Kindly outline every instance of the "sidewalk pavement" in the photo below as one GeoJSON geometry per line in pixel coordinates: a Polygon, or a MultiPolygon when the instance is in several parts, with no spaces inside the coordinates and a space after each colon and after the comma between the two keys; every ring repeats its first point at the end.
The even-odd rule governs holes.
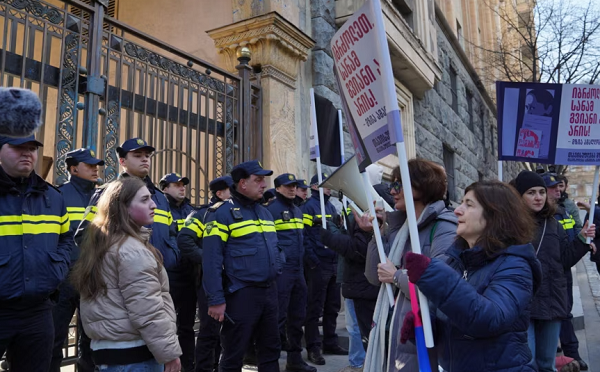
{"type": "Polygon", "coordinates": [[[594,263],[589,260],[589,255],[587,255],[576,265],[577,275],[577,281],[579,285],[582,309],[585,316],[584,319],[585,328],[576,332],[580,345],[579,351],[583,360],[587,362],[590,372],[600,372],[600,277],[594,263]]]}

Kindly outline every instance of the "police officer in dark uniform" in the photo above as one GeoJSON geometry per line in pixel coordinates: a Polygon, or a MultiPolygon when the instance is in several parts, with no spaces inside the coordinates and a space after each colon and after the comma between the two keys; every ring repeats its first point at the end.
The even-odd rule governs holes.
{"type": "Polygon", "coordinates": [[[281,271],[280,254],[277,243],[277,236],[273,218],[267,209],[259,204],[266,187],[265,176],[270,176],[273,172],[262,168],[261,163],[255,160],[236,165],[231,173],[234,184],[232,188],[232,198],[207,214],[203,242],[203,282],[208,302],[208,314],[218,321],[224,322],[221,331],[221,345],[223,350],[219,368],[221,372],[241,372],[244,354],[253,340],[255,339],[259,372],[279,371],[280,338],[278,330],[278,311],[276,277],[281,271]]]}
{"type": "MultiPolygon", "coordinates": [[[[196,311],[196,294],[194,268],[190,261],[184,258],[180,261],[177,275],[172,275],[170,283],[171,287],[170,293],[175,305],[177,314],[178,328],[177,332],[180,345],[183,353],[180,358],[183,372],[190,372],[194,371],[194,351],[195,347],[194,336],[194,327],[196,311]]],[[[170,173],[163,176],[159,182],[159,187],[166,197],[168,201],[174,221],[177,225],[177,230],[180,231],[188,215],[194,211],[188,198],[186,198],[186,187],[189,183],[189,179],[177,173],[170,173]]]]}
{"type": "MultiPolygon", "coordinates": [[[[70,176],[69,181],[58,188],[63,195],[69,216],[71,229],[75,231],[81,221],[98,182],[98,166],[104,166],[104,161],[95,157],[93,150],[82,148],[67,152],[65,163],[70,176]]],[[[60,372],[61,363],[63,359],[63,347],[69,332],[69,326],[74,313],[79,306],[79,296],[68,280],[60,285],[59,300],[53,310],[55,334],[52,359],[50,372],[60,372]]],[[[79,342],[80,357],[78,361],[78,372],[94,371],[94,365],[91,357],[90,340],[85,334],[78,317],[78,334],[81,338],[79,342]]],[[[79,248],[75,246],[71,253],[71,267],[79,257],[79,248]]]]}
{"type": "MultiPolygon", "coordinates": [[[[560,180],[555,174],[549,173],[541,174],[547,187],[548,197],[556,206],[555,218],[562,226],[569,237],[569,241],[573,242],[577,237],[581,229],[576,226],[576,222],[573,216],[568,213],[564,205],[560,201],[562,196],[559,187],[560,180]]],[[[582,358],[579,353],[579,342],[575,333],[572,321],[572,314],[569,312],[569,317],[561,320],[560,342],[564,355],[577,360],[582,371],[588,370],[588,365],[582,358]]],[[[564,272],[567,280],[567,290],[569,305],[570,310],[573,305],[573,279],[571,269],[569,269],[564,272]]]]}
{"type": "Polygon", "coordinates": [[[301,207],[306,201],[308,196],[308,192],[309,186],[307,181],[302,179],[298,179],[298,181],[296,191],[296,195],[294,199],[294,204],[299,207],[301,207]]]}
{"type": "Polygon", "coordinates": [[[286,370],[292,372],[316,372],[316,368],[308,365],[302,358],[301,354],[302,348],[303,326],[306,314],[307,289],[303,267],[304,257],[303,234],[304,225],[302,211],[294,203],[298,181],[293,174],[286,173],[277,177],[274,182],[276,189],[276,198],[267,207],[274,219],[277,233],[279,250],[283,253],[285,258],[282,268],[282,274],[277,277],[277,282],[279,306],[279,328],[282,344],[286,343],[287,361],[286,370]]]}
{"type": "Polygon", "coordinates": [[[221,351],[219,339],[221,324],[208,315],[208,308],[206,295],[202,285],[202,239],[206,214],[210,207],[218,208],[223,202],[230,198],[230,188],[233,182],[230,176],[224,176],[211,181],[209,185],[212,195],[210,203],[202,206],[194,213],[189,215],[178,235],[178,245],[183,257],[189,260],[194,266],[196,273],[196,292],[198,304],[199,327],[198,331],[195,354],[195,372],[210,372],[217,370],[221,351]]]}
{"type": "Polygon", "coordinates": [[[66,204],[60,192],[37,175],[34,168],[38,158],[38,148],[43,145],[32,136],[19,139],[0,136],[0,356],[7,352],[7,359],[12,371],[47,372],[50,366],[54,337],[54,329],[52,313],[53,301],[57,300],[57,290],[68,274],[73,241],[66,204]]]}
{"type": "MultiPolygon", "coordinates": [[[[305,337],[308,354],[308,360],[318,365],[325,365],[325,360],[321,354],[348,355],[348,351],[339,346],[336,332],[337,322],[337,317],[341,307],[341,287],[337,280],[337,264],[338,256],[336,252],[325,247],[321,241],[320,233],[321,223],[320,193],[318,187],[318,176],[314,175],[311,180],[312,195],[302,207],[303,219],[305,226],[304,234],[305,258],[305,272],[308,288],[308,305],[305,326],[305,337]],[[322,341],[318,328],[318,319],[322,314],[323,337],[322,341]]],[[[335,208],[329,200],[331,190],[324,187],[325,209],[328,228],[337,231],[336,223],[340,220],[335,208]]],[[[323,174],[322,180],[326,179],[327,175],[323,174]]]]}

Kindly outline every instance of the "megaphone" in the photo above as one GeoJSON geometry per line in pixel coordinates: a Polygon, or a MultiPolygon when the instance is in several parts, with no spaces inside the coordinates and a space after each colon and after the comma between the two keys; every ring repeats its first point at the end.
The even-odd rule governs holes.
{"type": "MultiPolygon", "coordinates": [[[[354,155],[337,169],[325,180],[318,186],[332,189],[341,192],[350,199],[363,211],[368,211],[369,207],[367,195],[363,186],[363,181],[358,168],[358,161],[354,155]]],[[[370,184],[368,191],[372,195],[372,199],[377,202],[381,201],[386,211],[389,212],[393,211],[392,207],[380,197],[373,187],[370,184]]]]}

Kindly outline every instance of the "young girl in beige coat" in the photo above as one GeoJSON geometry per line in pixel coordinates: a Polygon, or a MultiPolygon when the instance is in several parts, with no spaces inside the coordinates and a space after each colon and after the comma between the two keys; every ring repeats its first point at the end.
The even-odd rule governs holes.
{"type": "Polygon", "coordinates": [[[140,371],[163,372],[178,372],[181,368],[179,357],[182,353],[178,342],[175,309],[169,293],[168,277],[163,266],[160,252],[149,243],[150,230],[143,226],[153,223],[155,205],[147,188],[142,180],[132,177],[110,183],[99,200],[97,215],[86,230],[81,247],[81,255],[74,268],[72,282],[81,295],[80,314],[85,332],[91,338],[92,357],[101,372],[133,372],[140,371]]]}

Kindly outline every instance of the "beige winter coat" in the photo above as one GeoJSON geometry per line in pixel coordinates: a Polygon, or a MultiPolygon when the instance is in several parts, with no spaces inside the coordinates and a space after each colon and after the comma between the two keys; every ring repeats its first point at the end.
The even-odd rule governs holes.
{"type": "MultiPolygon", "coordinates": [[[[126,341],[143,340],[157,361],[163,364],[178,358],[182,354],[177,337],[176,312],[169,291],[168,277],[164,268],[157,269],[156,259],[146,246],[136,239],[130,237],[120,247],[114,246],[110,248],[104,259],[102,270],[107,289],[107,293],[92,300],[81,300],[81,308],[80,312],[84,329],[87,335],[93,340],[126,341]]],[[[143,231],[145,237],[149,239],[149,229],[143,231]]]]}

